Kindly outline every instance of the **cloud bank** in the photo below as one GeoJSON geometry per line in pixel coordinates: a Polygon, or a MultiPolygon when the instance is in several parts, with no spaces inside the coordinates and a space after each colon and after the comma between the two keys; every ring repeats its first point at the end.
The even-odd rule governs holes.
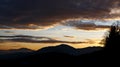
{"type": "Polygon", "coordinates": [[[111,22],[104,22],[92,20],[83,21],[81,20],[75,20],[71,21],[68,21],[64,23],[63,24],[63,25],[73,27],[77,29],[86,30],[92,30],[101,29],[105,29],[110,28],[113,23],[114,22],[109,23],[111,22]],[[107,23],[109,24],[106,24],[107,23]]]}
{"type": "Polygon", "coordinates": [[[16,28],[17,29],[35,29],[44,27],[48,26],[52,26],[61,23],[61,21],[68,19],[80,18],[85,19],[101,19],[114,18],[119,17],[120,11],[119,9],[120,5],[120,0],[0,0],[0,28],[3,29],[12,29],[16,28]]]}
{"type": "Polygon", "coordinates": [[[58,40],[47,37],[38,37],[34,36],[22,35],[17,35],[15,36],[0,36],[0,41],[1,43],[6,42],[19,42],[32,43],[67,43],[76,44],[85,43],[89,43],[87,42],[78,42],[64,41],[58,40]]]}

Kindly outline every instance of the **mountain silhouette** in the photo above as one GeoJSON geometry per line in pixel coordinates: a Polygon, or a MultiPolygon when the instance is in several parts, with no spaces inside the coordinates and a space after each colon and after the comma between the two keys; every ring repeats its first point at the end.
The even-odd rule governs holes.
{"type": "Polygon", "coordinates": [[[5,60],[6,61],[2,64],[6,63],[5,64],[7,63],[8,64],[26,65],[38,65],[38,67],[41,62],[41,65],[54,63],[59,64],[60,62],[63,66],[63,64],[68,65],[70,64],[68,63],[72,64],[76,64],[77,62],[81,62],[83,61],[78,61],[79,58],[80,60],[79,56],[81,56],[81,60],[82,59],[87,56],[85,56],[83,55],[89,54],[102,50],[102,48],[100,47],[91,47],[80,49],[76,49],[72,47],[67,45],[68,44],[62,44],[57,46],[47,47],[43,48],[36,51],[32,51],[30,52],[26,49],[24,48],[16,50],[17,51],[21,50],[25,50],[29,52],[24,52],[22,53],[18,52],[11,54],[3,55],[2,59],[0,58],[1,61],[5,60]]]}
{"type": "Polygon", "coordinates": [[[21,49],[17,49],[5,50],[0,50],[0,60],[12,60],[18,58],[24,57],[31,54],[33,52],[35,52],[33,50],[25,48],[19,48],[21,49]]]}
{"type": "Polygon", "coordinates": [[[92,52],[101,50],[103,48],[99,47],[90,47],[78,49],[73,48],[73,47],[66,44],[60,44],[62,45],[48,47],[43,48],[37,51],[37,52],[42,53],[54,53],[52,52],[57,53],[63,53],[71,55],[80,55],[88,53],[92,53],[92,52]]]}
{"type": "Polygon", "coordinates": [[[0,50],[0,55],[3,54],[10,54],[15,53],[19,53],[22,52],[20,53],[29,52],[33,52],[33,50],[26,48],[19,48],[21,49],[16,49],[4,50],[0,50]]]}
{"type": "Polygon", "coordinates": [[[75,48],[72,47],[65,44],[62,44],[57,46],[51,47],[46,47],[39,50],[36,52],[44,53],[48,53],[52,52],[59,53],[64,53],[72,55],[76,54],[76,52],[77,52],[75,48]]]}

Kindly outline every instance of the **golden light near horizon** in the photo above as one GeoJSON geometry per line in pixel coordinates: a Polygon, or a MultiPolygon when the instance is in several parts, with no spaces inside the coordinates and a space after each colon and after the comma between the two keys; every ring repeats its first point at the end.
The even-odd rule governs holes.
{"type": "MultiPolygon", "coordinates": [[[[62,44],[60,43],[28,43],[14,42],[4,42],[0,44],[0,50],[5,50],[16,49],[25,48],[33,50],[38,50],[45,47],[52,46],[56,46],[62,44]]],[[[91,43],[84,43],[80,44],[82,43],[78,44],[80,43],[76,44],[64,43],[65,44],[66,44],[73,47],[77,49],[79,48],[80,50],[80,48],[93,47],[103,47],[105,46],[98,43],[99,41],[98,42],[90,44],[91,43]]]]}

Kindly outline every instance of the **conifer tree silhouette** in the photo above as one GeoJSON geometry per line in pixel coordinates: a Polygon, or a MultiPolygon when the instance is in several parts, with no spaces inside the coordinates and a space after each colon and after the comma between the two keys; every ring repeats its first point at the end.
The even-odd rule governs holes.
{"type": "Polygon", "coordinates": [[[112,52],[114,52],[118,51],[120,47],[119,48],[120,44],[120,22],[118,21],[112,25],[110,29],[111,30],[107,32],[110,33],[106,35],[105,42],[105,50],[112,52]]]}

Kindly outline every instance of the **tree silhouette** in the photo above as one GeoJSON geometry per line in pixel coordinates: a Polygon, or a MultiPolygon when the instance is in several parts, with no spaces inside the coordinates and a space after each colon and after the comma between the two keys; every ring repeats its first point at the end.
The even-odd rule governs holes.
{"type": "Polygon", "coordinates": [[[120,47],[119,48],[120,44],[120,22],[117,21],[117,22],[112,25],[110,29],[111,30],[107,32],[110,33],[106,35],[105,42],[105,50],[110,51],[110,52],[113,51],[118,51],[118,50],[120,47]]]}

